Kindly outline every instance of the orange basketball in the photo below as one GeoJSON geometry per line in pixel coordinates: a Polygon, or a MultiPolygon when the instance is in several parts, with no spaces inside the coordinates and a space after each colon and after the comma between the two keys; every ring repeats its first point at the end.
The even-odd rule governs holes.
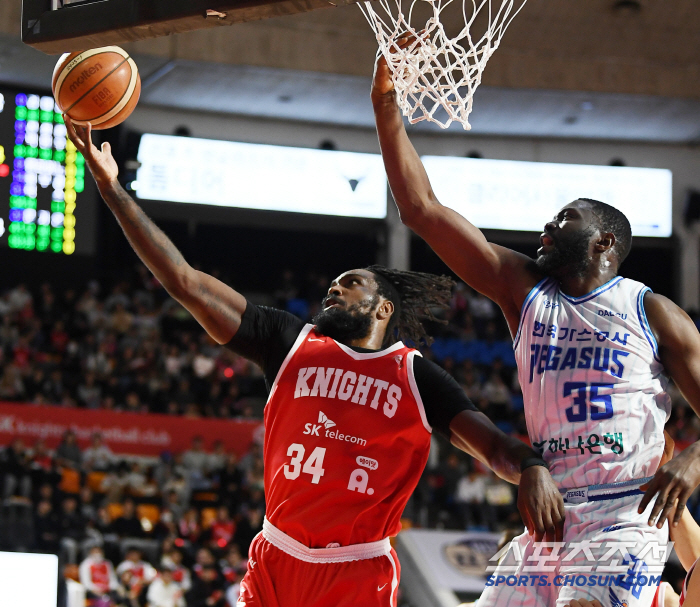
{"type": "Polygon", "coordinates": [[[52,87],[55,100],[62,111],[78,124],[91,123],[94,129],[106,129],[120,124],[131,114],[139,100],[141,83],[136,64],[123,49],[115,46],[109,46],[80,52],[66,53],[59,60],[54,70],[52,81],[52,87]]]}

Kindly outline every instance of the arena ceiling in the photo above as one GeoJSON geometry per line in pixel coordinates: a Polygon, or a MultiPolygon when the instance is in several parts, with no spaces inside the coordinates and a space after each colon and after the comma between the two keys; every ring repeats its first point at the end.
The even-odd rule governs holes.
{"type": "MultiPolygon", "coordinates": [[[[473,117],[473,134],[596,138],[700,143],[700,3],[684,0],[530,0],[506,34],[502,44],[487,67],[482,88],[477,92],[473,117]]],[[[350,6],[143,41],[126,46],[136,57],[144,82],[143,103],[188,109],[368,127],[373,126],[368,90],[376,46],[372,32],[357,7],[350,6]]],[[[0,11],[0,81],[45,87],[56,59],[24,46],[19,40],[20,0],[1,0],[0,11]]]]}

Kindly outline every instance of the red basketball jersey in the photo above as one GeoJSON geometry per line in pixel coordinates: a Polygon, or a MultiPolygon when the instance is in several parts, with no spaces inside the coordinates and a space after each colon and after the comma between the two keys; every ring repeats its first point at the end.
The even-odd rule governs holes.
{"type": "Polygon", "coordinates": [[[429,453],[431,432],[413,374],[413,358],[419,353],[400,342],[384,350],[370,353],[359,353],[315,331],[313,326],[306,325],[282,364],[271,390],[265,411],[265,446],[264,451],[267,518],[274,526],[308,547],[315,548],[373,542],[399,533],[401,514],[422,473],[429,453]]]}

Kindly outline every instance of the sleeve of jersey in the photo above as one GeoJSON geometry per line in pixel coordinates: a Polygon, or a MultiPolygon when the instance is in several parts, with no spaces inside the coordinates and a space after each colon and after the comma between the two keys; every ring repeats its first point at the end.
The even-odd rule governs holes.
{"type": "Polygon", "coordinates": [[[465,410],[479,411],[469,399],[460,385],[456,382],[454,378],[438,365],[419,356],[413,357],[416,384],[422,400],[429,425],[450,440],[451,435],[450,424],[454,417],[465,410]]]}
{"type": "Polygon", "coordinates": [[[295,316],[287,312],[273,308],[258,306],[247,301],[246,309],[241,318],[241,324],[237,332],[226,347],[237,354],[246,358],[259,365],[267,377],[275,377],[281,365],[305,323],[295,316]]]}

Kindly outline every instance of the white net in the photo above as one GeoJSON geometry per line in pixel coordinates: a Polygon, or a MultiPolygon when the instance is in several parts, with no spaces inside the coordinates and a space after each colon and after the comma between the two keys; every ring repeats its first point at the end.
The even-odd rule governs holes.
{"type": "Polygon", "coordinates": [[[446,129],[454,121],[461,123],[466,131],[470,129],[469,116],[472,110],[473,96],[480,83],[485,66],[497,48],[504,33],[527,0],[404,0],[376,0],[372,2],[366,1],[359,5],[375,33],[379,47],[391,71],[400,109],[412,124],[426,119],[446,129]],[[397,40],[406,33],[415,35],[415,41],[404,49],[399,48],[397,40]],[[443,16],[445,23],[441,22],[441,14],[453,3],[462,3],[461,14],[455,15],[455,10],[449,10],[449,21],[443,16]],[[476,26],[485,32],[479,37],[471,30],[476,26]],[[423,23],[419,16],[427,11],[428,20],[423,23]],[[407,15],[403,11],[402,2],[409,7],[407,15]],[[454,33],[451,37],[446,30],[446,25],[454,33]],[[381,17],[375,9],[381,7],[381,17]],[[457,17],[459,23],[454,23],[452,17],[457,17]]]}

